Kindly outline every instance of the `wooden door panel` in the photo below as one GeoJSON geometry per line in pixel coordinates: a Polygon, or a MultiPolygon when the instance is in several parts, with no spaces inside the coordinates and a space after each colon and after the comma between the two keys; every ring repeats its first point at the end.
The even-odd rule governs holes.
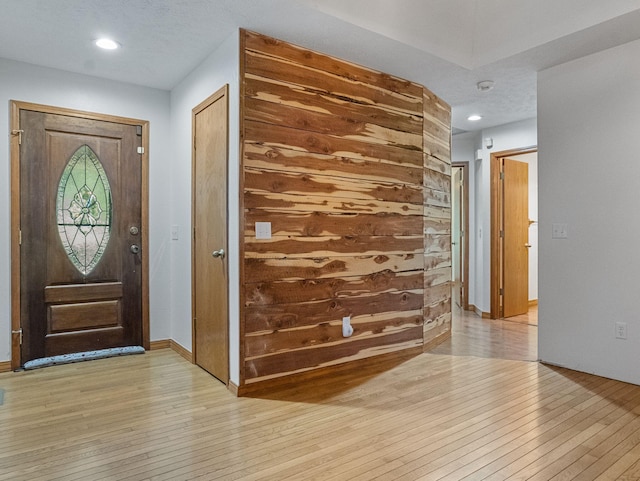
{"type": "Polygon", "coordinates": [[[24,132],[20,155],[21,269],[21,317],[24,336],[20,362],[46,356],[138,344],[142,344],[142,306],[141,253],[134,254],[129,250],[132,244],[140,245],[142,168],[138,148],[141,144],[141,129],[132,125],[25,110],[20,110],[20,125],[24,132]],[[110,187],[103,192],[109,202],[97,201],[96,189],[104,183],[110,187]],[[77,192],[71,203],[64,196],[67,183],[71,193],[77,192]],[[131,226],[138,229],[135,234],[130,231],[131,226]],[[77,164],[72,162],[75,155],[79,160],[77,164]],[[92,152],[88,157],[79,152],[92,152]]]}
{"type": "Polygon", "coordinates": [[[508,317],[528,313],[528,230],[529,226],[528,217],[528,164],[509,159],[504,159],[503,170],[504,174],[503,189],[504,214],[503,227],[504,232],[503,295],[503,316],[508,317]]]}
{"type": "Polygon", "coordinates": [[[228,299],[227,258],[225,254],[214,258],[213,252],[227,251],[227,151],[228,136],[226,87],[195,108],[193,114],[194,141],[193,174],[193,271],[194,359],[198,365],[226,384],[229,380],[228,339],[228,299]]]}

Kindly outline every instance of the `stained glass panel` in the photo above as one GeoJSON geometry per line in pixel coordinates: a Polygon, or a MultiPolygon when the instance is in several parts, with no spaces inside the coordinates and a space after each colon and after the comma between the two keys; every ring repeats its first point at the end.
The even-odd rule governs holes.
{"type": "Polygon", "coordinates": [[[70,261],[83,275],[88,275],[98,264],[106,248],[110,237],[112,204],[110,185],[103,167],[95,152],[87,145],[83,145],[72,155],[63,172],[58,186],[56,207],[58,230],[60,238],[70,261]]]}

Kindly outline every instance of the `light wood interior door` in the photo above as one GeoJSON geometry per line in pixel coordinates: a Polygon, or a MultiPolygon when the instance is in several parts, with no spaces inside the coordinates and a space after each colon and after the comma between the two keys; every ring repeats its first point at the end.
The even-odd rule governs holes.
{"type": "Polygon", "coordinates": [[[228,135],[228,95],[226,86],[193,109],[194,152],[193,157],[193,273],[193,342],[195,363],[226,384],[229,380],[228,337],[227,193],[228,135]]]}
{"type": "Polygon", "coordinates": [[[528,206],[528,163],[503,158],[503,167],[503,263],[502,267],[503,283],[503,318],[528,313],[528,252],[529,244],[528,231],[529,227],[528,206]]]}

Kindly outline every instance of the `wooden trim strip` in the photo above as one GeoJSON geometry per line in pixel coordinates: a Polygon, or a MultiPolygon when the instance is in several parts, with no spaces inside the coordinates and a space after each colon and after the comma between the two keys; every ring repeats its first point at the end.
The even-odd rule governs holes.
{"type": "MultiPolygon", "coordinates": [[[[21,295],[20,276],[20,154],[19,135],[12,135],[10,137],[10,153],[11,219],[10,235],[11,241],[11,322],[12,337],[11,369],[18,369],[21,363],[20,337],[19,332],[21,327],[20,316],[20,301],[21,295]]],[[[19,129],[19,111],[22,104],[12,100],[10,105],[11,111],[10,130],[15,131],[19,129]]]]}
{"type": "Polygon", "coordinates": [[[10,372],[13,370],[12,367],[12,362],[10,361],[2,361],[4,362],[0,362],[0,373],[10,372]]]}
{"type": "Polygon", "coordinates": [[[193,357],[191,352],[181,345],[174,340],[172,339],[170,340],[169,341],[169,347],[190,363],[193,363],[193,357]]]}
{"type": "Polygon", "coordinates": [[[239,386],[230,386],[230,390],[238,396],[261,396],[285,387],[294,386],[304,389],[302,383],[308,383],[309,389],[313,389],[313,380],[320,378],[325,378],[348,372],[356,372],[362,369],[376,368],[381,372],[391,368],[421,354],[423,350],[422,345],[417,347],[356,360],[312,370],[269,379],[239,386]]]}
{"type": "Polygon", "coordinates": [[[165,340],[161,340],[151,341],[149,350],[155,350],[166,349],[171,348],[171,340],[169,339],[163,339],[165,340]]]}
{"type": "Polygon", "coordinates": [[[532,299],[534,300],[529,300],[528,303],[529,307],[539,306],[538,305],[538,299],[532,299]]]}
{"type": "Polygon", "coordinates": [[[447,329],[447,330],[443,332],[436,337],[427,342],[423,346],[423,353],[431,350],[437,346],[451,338],[451,329],[447,329]]]}
{"type": "MultiPolygon", "coordinates": [[[[245,81],[246,75],[246,52],[248,35],[255,35],[242,28],[239,33],[239,77],[240,81],[239,104],[239,142],[238,149],[239,175],[238,190],[239,196],[238,200],[239,214],[238,224],[239,246],[238,251],[239,267],[238,285],[239,293],[239,318],[238,335],[239,351],[238,382],[240,386],[245,384],[246,377],[244,360],[245,356],[244,338],[245,334],[245,310],[246,298],[245,285],[247,278],[245,263],[245,248],[244,235],[246,228],[245,182],[244,181],[246,132],[245,117],[245,108],[246,85],[245,81]]],[[[239,395],[237,387],[234,383],[236,396],[239,395]]],[[[229,379],[228,387],[232,387],[231,380],[229,379]]],[[[232,369],[230,365],[230,378],[232,369]]]]}

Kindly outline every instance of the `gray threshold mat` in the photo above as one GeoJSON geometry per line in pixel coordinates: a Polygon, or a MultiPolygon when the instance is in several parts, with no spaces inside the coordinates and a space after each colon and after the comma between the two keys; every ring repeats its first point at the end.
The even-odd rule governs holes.
{"type": "Polygon", "coordinates": [[[122,347],[75,353],[48,357],[36,359],[26,362],[23,366],[25,370],[29,370],[56,365],[65,364],[89,360],[99,359],[118,356],[134,354],[143,354],[145,351],[142,346],[130,346],[126,347],[122,347]]]}

